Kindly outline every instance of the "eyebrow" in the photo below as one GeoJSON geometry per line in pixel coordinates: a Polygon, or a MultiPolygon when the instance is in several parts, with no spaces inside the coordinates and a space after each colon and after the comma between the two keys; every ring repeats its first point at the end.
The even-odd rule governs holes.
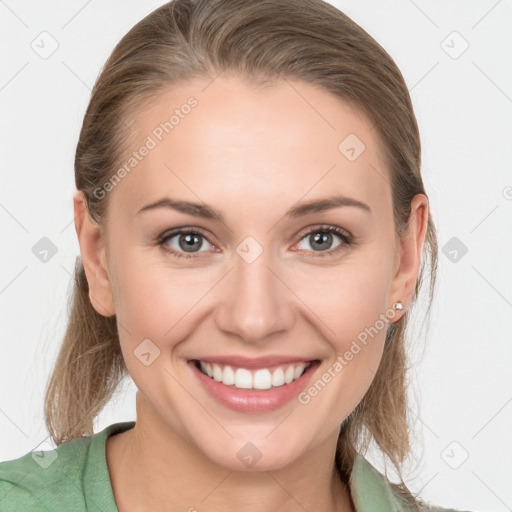
{"type": "MultiPolygon", "coordinates": [[[[316,200],[300,203],[294,206],[287,211],[284,216],[287,217],[297,218],[312,213],[322,212],[340,207],[356,207],[366,212],[371,213],[371,207],[364,202],[345,196],[338,195],[316,200]]],[[[217,220],[224,222],[223,215],[204,203],[198,203],[168,198],[163,198],[140,209],[137,214],[148,211],[161,208],[169,208],[180,212],[186,214],[203,218],[217,220]]]]}

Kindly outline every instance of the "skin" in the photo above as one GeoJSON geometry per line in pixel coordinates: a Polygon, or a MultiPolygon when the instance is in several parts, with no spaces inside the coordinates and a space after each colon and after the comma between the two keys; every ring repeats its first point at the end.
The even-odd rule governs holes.
{"type": "MultiPolygon", "coordinates": [[[[255,414],[232,411],[215,402],[200,385],[186,362],[192,358],[231,354],[251,356],[282,354],[322,360],[313,383],[347,350],[360,333],[400,300],[406,309],[414,293],[427,226],[428,200],[423,194],[413,197],[410,225],[406,238],[399,239],[394,230],[389,172],[377,132],[362,114],[317,86],[297,81],[277,81],[268,87],[257,87],[235,76],[222,75],[212,82],[195,80],[167,89],[136,115],[132,149],[138,148],[154,128],[193,94],[199,104],[112,191],[104,230],[92,221],[85,208],[81,191],[74,194],[75,224],[93,306],[103,316],[117,315],[123,359],[137,388],[135,428],[107,439],[106,455],[114,493],[120,511],[153,510],[266,511],[354,511],[347,487],[332,468],[340,425],[368,390],[383,354],[385,328],[380,331],[307,406],[294,400],[274,412],[255,414]],[[175,258],[153,240],[170,229],[189,226],[203,229],[205,240],[190,259],[175,258]],[[337,192],[369,204],[371,212],[346,206],[291,219],[283,215],[295,203],[328,197],[337,192]],[[197,217],[164,208],[137,214],[140,208],[164,197],[206,203],[224,216],[225,222],[197,217]],[[356,243],[348,246],[334,233],[331,244],[315,250],[311,230],[325,223],[349,231],[356,243]],[[355,161],[349,161],[337,147],[352,132],[367,146],[355,161]],[[235,250],[242,240],[250,234],[264,250],[253,263],[247,263],[235,250]],[[147,367],[133,353],[142,340],[150,338],[161,354],[147,367]],[[247,468],[235,454],[249,441],[263,453],[255,468],[247,468]],[[327,256],[341,244],[345,244],[341,252],[327,256]]],[[[167,240],[166,246],[180,251],[179,235],[167,240]]]]}

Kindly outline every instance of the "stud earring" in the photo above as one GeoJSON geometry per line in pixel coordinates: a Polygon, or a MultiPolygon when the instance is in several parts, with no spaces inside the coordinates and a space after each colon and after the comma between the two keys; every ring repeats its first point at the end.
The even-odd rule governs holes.
{"type": "Polygon", "coordinates": [[[401,310],[403,309],[403,305],[402,302],[399,301],[395,303],[394,304],[393,306],[395,310],[401,310]]]}

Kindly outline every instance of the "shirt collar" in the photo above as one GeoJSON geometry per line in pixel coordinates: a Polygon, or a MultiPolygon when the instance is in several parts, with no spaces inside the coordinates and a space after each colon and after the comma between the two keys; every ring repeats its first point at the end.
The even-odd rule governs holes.
{"type": "Polygon", "coordinates": [[[406,509],[400,501],[387,480],[362,456],[358,454],[355,458],[349,482],[351,496],[357,512],[405,512],[406,509]]]}

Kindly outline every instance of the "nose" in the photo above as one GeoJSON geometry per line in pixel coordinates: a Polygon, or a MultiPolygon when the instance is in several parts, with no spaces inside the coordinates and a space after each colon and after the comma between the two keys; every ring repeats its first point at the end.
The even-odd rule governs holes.
{"type": "Polygon", "coordinates": [[[286,285],[275,264],[271,269],[265,252],[254,261],[249,263],[242,258],[235,255],[235,267],[221,283],[222,288],[218,291],[219,303],[216,309],[216,326],[227,335],[235,335],[249,343],[263,343],[274,339],[279,332],[282,336],[287,331],[291,329],[297,317],[293,293],[286,285]]]}

